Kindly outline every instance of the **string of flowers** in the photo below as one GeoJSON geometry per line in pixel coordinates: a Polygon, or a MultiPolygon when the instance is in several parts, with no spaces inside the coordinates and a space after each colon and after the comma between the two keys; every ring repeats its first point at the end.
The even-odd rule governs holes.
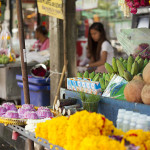
{"type": "Polygon", "coordinates": [[[131,13],[136,14],[137,13],[137,9],[140,7],[142,7],[149,6],[150,4],[150,0],[119,0],[118,5],[119,6],[121,6],[121,10],[124,12],[124,16],[130,17],[129,16],[128,12],[130,11],[131,13]]]}
{"type": "Polygon", "coordinates": [[[150,150],[150,132],[146,132],[141,129],[137,129],[139,130],[131,130],[127,132],[124,136],[124,140],[125,139],[131,143],[137,146],[140,146],[140,149],[138,150],[150,150]]]}
{"type": "Polygon", "coordinates": [[[101,149],[106,150],[126,150],[132,147],[137,150],[150,150],[150,132],[146,132],[142,130],[131,130],[126,133],[125,133],[119,129],[115,128],[112,121],[110,121],[103,116],[104,115],[94,113],[90,113],[86,111],[82,111],[76,113],[68,118],[63,116],[55,118],[51,120],[47,120],[46,122],[37,124],[37,127],[35,131],[36,137],[41,137],[47,139],[50,143],[61,146],[62,147],[67,150],[90,150],[92,149],[97,150],[101,149]],[[126,145],[126,141],[128,141],[129,145],[126,145]]]}

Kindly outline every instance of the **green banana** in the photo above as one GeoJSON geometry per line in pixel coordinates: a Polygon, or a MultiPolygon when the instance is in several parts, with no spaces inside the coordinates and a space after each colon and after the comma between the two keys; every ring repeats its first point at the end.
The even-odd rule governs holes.
{"type": "Polygon", "coordinates": [[[141,57],[137,62],[138,62],[139,66],[139,71],[143,69],[144,61],[141,57]]]}
{"type": "Polygon", "coordinates": [[[114,71],[111,65],[107,63],[105,63],[105,69],[106,69],[108,73],[113,73],[114,71]]]}
{"type": "Polygon", "coordinates": [[[118,59],[117,60],[117,65],[119,74],[122,78],[124,76],[124,72],[125,68],[122,62],[118,59]]]}
{"type": "Polygon", "coordinates": [[[125,60],[121,57],[118,59],[123,62],[125,60]]]}
{"type": "Polygon", "coordinates": [[[112,59],[112,66],[115,73],[118,73],[118,70],[116,62],[116,58],[114,56],[112,59]]]}
{"type": "Polygon", "coordinates": [[[91,74],[90,72],[89,78],[92,80],[94,78],[95,74],[94,70],[91,74]]]}
{"type": "Polygon", "coordinates": [[[105,89],[106,89],[109,83],[109,81],[105,80],[105,89]]]}
{"type": "Polygon", "coordinates": [[[135,59],[135,61],[138,61],[140,58],[139,54],[135,59]]]}
{"type": "Polygon", "coordinates": [[[127,66],[127,71],[129,71],[131,73],[132,64],[134,63],[134,59],[131,55],[128,57],[127,66]]]}
{"type": "Polygon", "coordinates": [[[89,74],[88,71],[85,71],[83,76],[85,77],[83,78],[89,78],[89,74]]]}
{"type": "Polygon", "coordinates": [[[102,90],[105,90],[105,80],[102,78],[99,79],[100,85],[102,90]]]}
{"type": "Polygon", "coordinates": [[[138,74],[139,70],[139,66],[137,62],[138,61],[135,61],[132,66],[131,73],[132,76],[134,76],[138,74]]]}
{"type": "Polygon", "coordinates": [[[145,68],[145,67],[148,63],[148,59],[147,58],[144,60],[144,64],[143,68],[145,68]]]}
{"type": "Polygon", "coordinates": [[[125,59],[124,58],[123,63],[127,63],[127,60],[125,59]]]}
{"type": "Polygon", "coordinates": [[[111,75],[107,74],[106,73],[105,80],[110,81],[110,76],[111,75]]]}
{"type": "Polygon", "coordinates": [[[82,78],[83,77],[82,73],[78,72],[77,75],[77,77],[82,78]]]}
{"type": "Polygon", "coordinates": [[[127,81],[131,81],[133,77],[130,72],[125,70],[124,73],[124,77],[127,81]]]}
{"type": "Polygon", "coordinates": [[[99,77],[99,74],[101,73],[97,73],[94,77],[92,81],[96,81],[94,82],[98,81],[99,77]]]}
{"type": "Polygon", "coordinates": [[[110,77],[110,81],[112,79],[115,74],[113,72],[110,77]]]}
{"type": "Polygon", "coordinates": [[[106,73],[103,73],[103,79],[105,80],[106,73]]]}

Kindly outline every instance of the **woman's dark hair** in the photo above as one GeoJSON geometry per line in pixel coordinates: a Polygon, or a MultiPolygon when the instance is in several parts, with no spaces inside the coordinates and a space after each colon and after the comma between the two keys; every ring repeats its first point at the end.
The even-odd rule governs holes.
{"type": "Polygon", "coordinates": [[[94,23],[90,26],[88,36],[88,46],[91,56],[93,56],[94,60],[96,61],[100,59],[100,55],[102,43],[105,41],[108,41],[106,37],[106,35],[103,24],[101,23],[95,22],[97,23],[94,23]],[[99,40],[100,41],[96,42],[93,40],[90,32],[93,28],[95,30],[101,33],[99,34],[101,35],[99,40]]]}
{"type": "Polygon", "coordinates": [[[40,25],[40,27],[39,25],[36,29],[36,32],[39,32],[45,36],[46,36],[48,35],[48,31],[45,26],[40,25]]]}

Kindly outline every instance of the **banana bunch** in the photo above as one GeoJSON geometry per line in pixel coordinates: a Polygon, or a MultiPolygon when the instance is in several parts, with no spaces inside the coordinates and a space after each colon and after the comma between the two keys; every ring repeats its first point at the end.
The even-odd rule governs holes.
{"type": "Polygon", "coordinates": [[[3,54],[4,55],[0,55],[0,64],[8,64],[9,62],[9,57],[8,56],[3,54]]]}
{"type": "Polygon", "coordinates": [[[144,68],[148,63],[149,62],[148,59],[143,60],[139,55],[134,59],[131,55],[130,55],[127,60],[122,58],[121,56],[119,59],[116,59],[114,56],[112,60],[112,65],[111,65],[107,63],[105,63],[105,67],[107,71],[107,72],[112,74],[113,73],[117,74],[122,77],[126,79],[127,81],[131,81],[133,77],[139,73],[143,73],[142,72],[144,68]]]}
{"type": "Polygon", "coordinates": [[[99,80],[101,87],[102,91],[104,91],[108,85],[110,81],[113,77],[115,74],[113,73],[109,74],[111,73],[103,73],[101,77],[100,76],[99,80]]]}

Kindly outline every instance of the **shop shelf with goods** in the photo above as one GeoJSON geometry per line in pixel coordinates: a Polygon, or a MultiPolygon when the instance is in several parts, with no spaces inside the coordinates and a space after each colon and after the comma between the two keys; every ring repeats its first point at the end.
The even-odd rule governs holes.
{"type": "MultiPolygon", "coordinates": [[[[119,100],[111,98],[110,98],[99,96],[100,100],[98,106],[98,113],[100,113],[104,115],[105,115],[105,117],[112,121],[116,125],[117,116],[119,108],[120,109],[125,109],[130,111],[130,110],[143,114],[150,115],[149,108],[150,110],[150,106],[148,105],[138,103],[134,103],[126,101],[119,100]]],[[[64,88],[63,93],[65,96],[65,98],[72,97],[72,98],[76,98],[78,103],[83,103],[81,102],[80,93],[78,92],[72,91],[65,89],[64,88]]]]}

